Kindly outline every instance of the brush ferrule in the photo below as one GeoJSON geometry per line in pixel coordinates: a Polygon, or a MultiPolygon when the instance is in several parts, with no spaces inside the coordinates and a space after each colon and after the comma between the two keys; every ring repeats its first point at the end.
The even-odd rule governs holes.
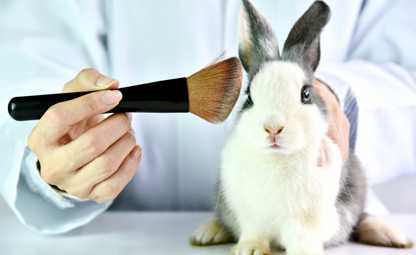
{"type": "Polygon", "coordinates": [[[189,112],[189,99],[187,81],[186,77],[174,79],[154,82],[138,85],[120,88],[123,95],[121,102],[113,109],[109,112],[189,112]]]}

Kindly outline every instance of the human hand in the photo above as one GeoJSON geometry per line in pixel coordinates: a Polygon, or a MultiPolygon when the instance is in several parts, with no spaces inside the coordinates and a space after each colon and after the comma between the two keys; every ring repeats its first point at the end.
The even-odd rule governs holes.
{"type": "MultiPolygon", "coordinates": [[[[343,161],[347,160],[349,153],[349,136],[350,124],[339,103],[335,96],[325,84],[318,80],[316,80],[314,85],[316,89],[318,94],[321,96],[325,103],[327,108],[328,120],[329,125],[327,135],[339,148],[342,156],[343,161]]],[[[322,144],[320,152],[320,157],[318,161],[318,165],[325,165],[326,159],[326,149],[324,144],[322,144]]]]}
{"type": "MultiPolygon", "coordinates": [[[[108,201],[115,198],[131,180],[137,171],[141,156],[141,148],[137,145],[131,126],[130,117],[124,113],[113,114],[106,118],[101,114],[113,108],[120,102],[122,95],[118,90],[105,90],[91,93],[75,99],[56,104],[48,109],[33,129],[27,141],[28,147],[36,154],[41,166],[41,177],[48,183],[54,185],[68,193],[82,199],[94,200],[99,203],[108,201]]],[[[99,90],[104,89],[114,89],[118,87],[118,82],[103,75],[92,69],[84,69],[72,80],[65,84],[63,91],[67,92],[99,90]]]]}

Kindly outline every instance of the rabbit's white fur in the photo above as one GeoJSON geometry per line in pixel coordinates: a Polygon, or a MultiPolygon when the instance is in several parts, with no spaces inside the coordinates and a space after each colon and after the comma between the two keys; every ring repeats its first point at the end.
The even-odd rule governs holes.
{"type": "Polygon", "coordinates": [[[323,243],[331,238],[337,230],[339,223],[335,203],[339,188],[342,161],[339,149],[325,135],[327,128],[326,120],[315,104],[307,105],[300,103],[300,92],[306,78],[301,68],[295,63],[274,61],[264,65],[251,83],[251,95],[254,105],[242,113],[235,130],[223,148],[220,179],[223,189],[225,202],[234,213],[239,229],[233,231],[239,238],[239,243],[236,248],[237,253],[247,249],[252,249],[253,245],[246,245],[246,242],[274,242],[294,251],[310,251],[306,254],[320,254],[323,250],[323,243]],[[279,138],[281,148],[277,149],[270,148],[263,125],[285,126],[279,138]],[[328,161],[324,168],[318,167],[317,163],[319,149],[323,140],[326,144],[328,161]]]}
{"type": "Polygon", "coordinates": [[[198,229],[191,240],[195,245],[206,245],[229,241],[230,236],[239,241],[233,250],[234,254],[255,255],[270,253],[271,244],[285,248],[288,255],[316,255],[324,253],[324,247],[336,245],[347,241],[361,217],[365,201],[366,180],[360,163],[352,152],[344,163],[338,148],[326,135],[328,127],[326,106],[312,85],[314,80],[313,73],[318,65],[320,56],[319,37],[322,29],[328,21],[330,12],[329,8],[323,1],[315,1],[296,23],[290,32],[280,55],[276,40],[268,23],[248,0],[243,0],[245,27],[243,31],[247,35],[240,40],[239,55],[243,65],[249,76],[248,96],[235,127],[222,152],[220,178],[218,188],[216,208],[216,216],[210,224],[198,229]],[[325,149],[324,164],[317,164],[322,145],[325,149]]]}

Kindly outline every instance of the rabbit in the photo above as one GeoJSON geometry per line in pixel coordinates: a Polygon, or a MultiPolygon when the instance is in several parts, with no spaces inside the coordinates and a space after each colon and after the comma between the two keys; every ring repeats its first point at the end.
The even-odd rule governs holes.
{"type": "Polygon", "coordinates": [[[200,246],[227,243],[237,241],[237,245],[232,249],[233,254],[270,254],[272,247],[283,249],[290,255],[301,254],[324,254],[324,248],[341,244],[350,239],[367,244],[399,248],[411,248],[414,244],[399,229],[382,221],[376,217],[363,212],[367,191],[367,183],[364,171],[356,155],[351,150],[347,160],[342,162],[339,148],[325,135],[328,127],[326,107],[312,85],[315,71],[319,63],[320,55],[319,37],[322,30],[329,20],[331,10],[323,1],[315,1],[296,23],[290,32],[280,55],[274,34],[267,22],[248,0],[243,0],[243,15],[239,49],[240,58],[249,78],[247,96],[236,124],[222,151],[221,168],[217,189],[215,217],[208,222],[198,227],[191,237],[191,244],[200,246]],[[317,162],[319,149],[322,144],[326,147],[326,165],[320,166],[317,162]]]}
{"type": "Polygon", "coordinates": [[[276,39],[268,23],[248,0],[243,0],[243,25],[240,32],[239,56],[248,75],[249,83],[247,90],[247,98],[239,114],[236,124],[222,149],[217,196],[215,217],[207,224],[201,226],[191,240],[194,245],[205,245],[238,241],[231,253],[253,255],[270,254],[273,247],[286,250],[288,255],[323,255],[325,247],[341,244],[349,239],[356,225],[364,215],[363,211],[366,199],[367,182],[361,164],[352,152],[344,163],[339,149],[326,135],[328,127],[327,110],[323,101],[316,92],[313,85],[315,71],[320,61],[320,33],[329,20],[330,12],[328,5],[321,1],[315,1],[296,23],[290,32],[280,55],[276,39]],[[325,147],[327,162],[323,167],[317,164],[321,146],[325,147]]]}

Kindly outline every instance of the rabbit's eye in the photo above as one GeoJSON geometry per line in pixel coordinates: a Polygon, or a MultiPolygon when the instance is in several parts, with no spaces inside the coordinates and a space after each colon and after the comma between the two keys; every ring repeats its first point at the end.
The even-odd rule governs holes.
{"type": "Polygon", "coordinates": [[[245,109],[249,108],[253,106],[253,101],[249,93],[248,96],[245,102],[244,101],[243,109],[245,109]]]}
{"type": "Polygon", "coordinates": [[[301,94],[301,102],[304,104],[311,104],[312,102],[312,86],[310,85],[305,85],[302,87],[301,94]]]}
{"type": "Polygon", "coordinates": [[[247,99],[250,104],[254,104],[253,103],[250,93],[247,98],[247,99]]]}

